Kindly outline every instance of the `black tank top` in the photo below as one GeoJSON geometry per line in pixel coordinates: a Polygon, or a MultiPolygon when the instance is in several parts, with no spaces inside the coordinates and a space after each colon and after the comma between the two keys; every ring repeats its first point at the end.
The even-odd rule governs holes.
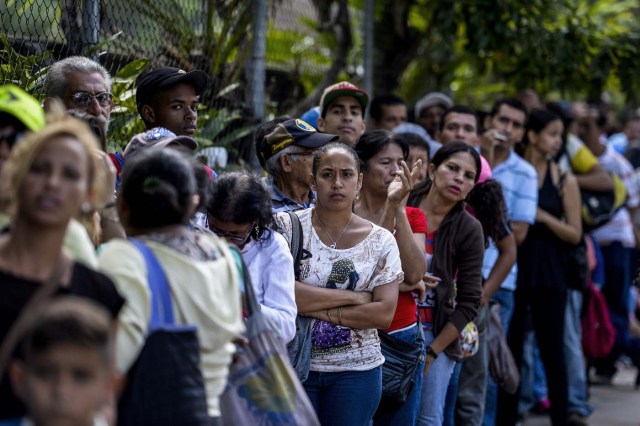
{"type": "MultiPolygon", "coordinates": [[[[525,240],[518,250],[518,284],[531,288],[537,288],[542,287],[566,290],[566,274],[565,270],[566,244],[545,225],[537,222],[530,226],[525,240]]],[[[548,162],[546,174],[538,194],[538,207],[559,219],[564,216],[563,201],[559,189],[553,182],[550,162],[548,162]]]]}

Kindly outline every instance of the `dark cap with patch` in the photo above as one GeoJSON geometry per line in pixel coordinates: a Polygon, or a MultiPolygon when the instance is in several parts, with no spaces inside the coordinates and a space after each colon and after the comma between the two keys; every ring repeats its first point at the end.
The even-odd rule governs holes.
{"type": "Polygon", "coordinates": [[[317,132],[316,129],[301,119],[291,119],[277,125],[272,132],[265,136],[262,142],[261,146],[265,161],[282,150],[291,145],[307,148],[318,148],[330,142],[336,141],[340,138],[335,135],[317,132]]]}
{"type": "Polygon", "coordinates": [[[209,84],[209,77],[204,71],[198,70],[187,72],[178,68],[168,67],[163,67],[148,72],[142,75],[137,79],[136,102],[138,111],[141,112],[142,106],[149,103],[153,95],[159,90],[182,83],[191,84],[194,88],[197,95],[201,95],[205,90],[209,84]]]}

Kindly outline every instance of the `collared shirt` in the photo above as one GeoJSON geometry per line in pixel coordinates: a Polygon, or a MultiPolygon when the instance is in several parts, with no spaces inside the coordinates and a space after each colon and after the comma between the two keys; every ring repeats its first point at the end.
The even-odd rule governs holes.
{"type": "Polygon", "coordinates": [[[304,203],[300,204],[285,195],[274,183],[271,179],[267,178],[265,181],[272,203],[272,211],[274,214],[286,211],[295,211],[312,207],[315,203],[315,195],[312,190],[309,193],[309,203],[304,203]]]}
{"type": "MultiPolygon", "coordinates": [[[[512,150],[505,161],[495,166],[492,171],[492,177],[502,185],[504,199],[507,211],[507,217],[510,222],[524,222],[530,224],[535,223],[538,200],[538,194],[537,173],[532,165],[527,162],[514,152],[512,150]]],[[[494,242],[490,240],[489,246],[486,250],[483,263],[483,277],[487,279],[499,255],[498,250],[494,242]]],[[[515,290],[517,274],[517,264],[516,262],[500,287],[509,290],[515,290]]]]}

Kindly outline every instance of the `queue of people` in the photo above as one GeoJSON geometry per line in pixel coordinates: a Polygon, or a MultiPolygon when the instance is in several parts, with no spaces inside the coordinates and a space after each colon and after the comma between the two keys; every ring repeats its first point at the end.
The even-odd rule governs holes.
{"type": "MultiPolygon", "coordinates": [[[[197,344],[181,347],[186,375],[193,354],[196,376],[167,396],[164,405],[188,411],[195,424],[223,425],[230,368],[247,343],[247,286],[252,286],[259,308],[282,350],[291,353],[291,380],[298,381],[316,416],[309,416],[308,425],[516,425],[533,405],[545,402],[553,425],[585,425],[591,410],[586,392],[592,365],[598,376],[611,379],[621,355],[640,368],[640,337],[632,334],[638,297],[630,290],[638,237],[637,211],[640,189],[633,167],[619,152],[621,136],[609,147],[597,111],[578,104],[571,110],[538,101],[526,105],[515,99],[498,100],[483,120],[473,108],[455,104],[445,93],[431,92],[417,102],[412,124],[404,100],[391,94],[372,99],[367,129],[368,93],[349,82],[336,83],[324,90],[319,107],[305,114],[311,122],[290,116],[262,124],[256,133],[256,151],[265,172],[263,177],[244,171],[218,173],[194,160],[199,98],[210,81],[205,72],[162,68],[145,73],[137,81],[137,107],[147,131],[132,138],[123,153],[106,153],[112,107],[111,79],[105,67],[87,58],[71,57],[52,65],[45,78],[45,107],[17,86],[0,86],[0,281],[5,293],[0,311],[0,425],[48,424],[101,425],[125,424],[146,408],[129,400],[148,359],[162,362],[176,346],[160,336],[170,326],[191,330],[197,344]],[[602,289],[617,336],[605,358],[586,360],[581,347],[583,299],[593,281],[602,289]],[[491,307],[495,307],[521,384],[511,393],[490,371],[493,353],[489,343],[491,307]],[[581,215],[581,191],[608,193],[623,179],[627,200],[604,222],[586,230],[581,215]],[[603,277],[575,280],[580,268],[568,254],[580,252],[603,277]],[[548,390],[527,406],[533,369],[548,390]],[[392,354],[398,346],[411,351],[413,359],[392,354]]],[[[640,146],[630,129],[624,151],[640,146]]]]}

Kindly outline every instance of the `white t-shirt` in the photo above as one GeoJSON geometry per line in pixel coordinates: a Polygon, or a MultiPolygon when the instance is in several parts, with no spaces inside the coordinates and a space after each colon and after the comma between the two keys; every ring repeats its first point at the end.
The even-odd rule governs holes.
{"type": "MultiPolygon", "coordinates": [[[[301,261],[300,281],[318,287],[372,292],[375,287],[391,283],[403,278],[398,247],[392,233],[374,224],[371,232],[365,239],[350,249],[331,249],[320,240],[311,223],[312,208],[296,212],[300,218],[304,236],[303,248],[311,253],[311,258],[301,261]]],[[[376,329],[353,329],[314,319],[312,326],[312,348],[311,371],[328,372],[353,371],[366,371],[381,365],[384,361],[380,348],[380,343],[376,329]]],[[[279,213],[276,217],[287,240],[291,240],[291,223],[288,214],[279,213]]]]}

